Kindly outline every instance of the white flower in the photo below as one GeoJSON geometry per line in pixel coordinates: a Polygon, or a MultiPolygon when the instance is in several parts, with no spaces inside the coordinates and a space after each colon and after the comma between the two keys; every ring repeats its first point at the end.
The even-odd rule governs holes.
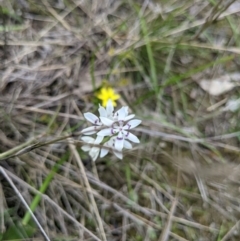
{"type": "Polygon", "coordinates": [[[100,150],[101,149],[97,146],[93,146],[95,145],[99,145],[102,141],[104,137],[99,136],[98,135],[96,139],[93,138],[88,136],[84,136],[80,139],[82,140],[87,143],[88,144],[86,144],[82,146],[82,150],[86,152],[87,151],[89,151],[89,155],[90,155],[93,161],[97,161],[96,160],[99,154],[100,150]]]}
{"type": "Polygon", "coordinates": [[[134,135],[127,130],[129,130],[134,128],[140,124],[141,120],[136,119],[128,121],[130,117],[130,119],[135,116],[133,115],[127,116],[126,108],[122,108],[118,111],[117,120],[118,121],[111,120],[107,118],[103,117],[99,117],[104,125],[109,126],[108,128],[101,130],[97,133],[97,135],[102,136],[108,136],[117,135],[114,146],[118,151],[121,151],[124,146],[124,141],[127,139],[133,142],[138,143],[140,142],[138,138],[134,135]]]}
{"type": "Polygon", "coordinates": [[[128,131],[138,126],[141,122],[141,120],[133,119],[135,115],[134,114],[128,115],[128,107],[124,106],[114,113],[114,108],[111,100],[108,100],[106,108],[99,105],[99,117],[89,112],[85,113],[84,116],[87,120],[93,124],[93,126],[86,128],[81,131],[83,135],[88,135],[97,134],[96,139],[88,136],[81,137],[81,139],[88,144],[82,146],[83,151],[89,151],[89,154],[94,162],[100,153],[100,157],[103,157],[108,154],[110,149],[120,160],[123,156],[122,151],[123,148],[132,149],[132,145],[129,141],[136,143],[140,142],[138,138],[128,131]],[[104,143],[102,148],[93,145],[99,145],[103,140],[105,136],[109,136],[110,138],[108,141],[104,143]]]}

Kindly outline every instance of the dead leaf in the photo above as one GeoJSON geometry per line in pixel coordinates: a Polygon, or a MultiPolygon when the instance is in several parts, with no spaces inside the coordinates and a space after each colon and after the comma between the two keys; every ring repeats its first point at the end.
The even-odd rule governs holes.
{"type": "Polygon", "coordinates": [[[200,87],[211,95],[217,96],[227,92],[233,89],[234,87],[239,86],[240,80],[240,73],[230,73],[232,74],[227,74],[217,78],[211,80],[203,79],[199,81],[199,83],[200,87]]]}

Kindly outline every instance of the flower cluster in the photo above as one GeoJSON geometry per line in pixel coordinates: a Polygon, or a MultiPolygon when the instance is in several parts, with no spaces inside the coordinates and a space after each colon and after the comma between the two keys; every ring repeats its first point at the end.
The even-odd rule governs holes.
{"type": "Polygon", "coordinates": [[[82,146],[82,151],[88,151],[93,161],[95,161],[100,153],[100,157],[103,157],[108,154],[109,150],[112,150],[115,155],[120,159],[123,157],[122,152],[123,148],[132,149],[132,144],[129,142],[140,143],[139,139],[133,134],[128,131],[138,126],[141,122],[141,120],[133,119],[135,115],[134,114],[128,115],[128,106],[121,107],[118,111],[114,112],[113,102],[109,99],[107,103],[105,108],[99,105],[99,117],[89,112],[85,113],[84,116],[87,120],[93,124],[93,126],[83,129],[81,132],[84,136],[80,139],[86,143],[86,144],[82,146]],[[88,135],[94,135],[92,134],[96,134],[96,138],[91,137],[88,135]],[[103,142],[103,146],[99,147],[102,142],[103,142]],[[108,137],[106,142],[104,137],[108,137]]]}

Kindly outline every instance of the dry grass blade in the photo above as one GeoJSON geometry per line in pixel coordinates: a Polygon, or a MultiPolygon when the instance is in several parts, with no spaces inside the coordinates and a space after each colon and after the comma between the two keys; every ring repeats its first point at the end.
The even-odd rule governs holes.
{"type": "Polygon", "coordinates": [[[174,199],[172,203],[172,204],[167,220],[166,224],[164,228],[165,229],[163,229],[158,241],[167,241],[169,237],[172,223],[172,217],[175,211],[177,203],[178,202],[177,199],[174,199]]]}
{"type": "MultiPolygon", "coordinates": [[[[95,201],[94,197],[92,193],[92,190],[85,172],[85,170],[79,155],[77,151],[75,146],[73,144],[69,144],[69,146],[79,166],[82,176],[84,180],[84,182],[88,191],[91,202],[90,204],[90,208],[95,215],[97,220],[98,224],[99,231],[102,238],[102,240],[107,241],[103,225],[103,222],[99,214],[98,208],[95,201]]],[[[69,141],[71,141],[70,138],[69,141]]]]}
{"type": "Polygon", "coordinates": [[[35,149],[52,144],[66,139],[70,137],[70,136],[64,136],[55,138],[49,141],[38,141],[38,138],[35,139],[35,138],[25,143],[11,149],[10,150],[0,154],[0,161],[2,160],[6,160],[10,158],[16,157],[27,153],[32,151],[35,149]],[[32,144],[33,143],[35,144],[32,144]]]}
{"type": "Polygon", "coordinates": [[[4,213],[3,215],[4,211],[4,196],[2,188],[2,184],[0,182],[0,233],[4,233],[5,229],[6,230],[4,222],[4,213]]]}

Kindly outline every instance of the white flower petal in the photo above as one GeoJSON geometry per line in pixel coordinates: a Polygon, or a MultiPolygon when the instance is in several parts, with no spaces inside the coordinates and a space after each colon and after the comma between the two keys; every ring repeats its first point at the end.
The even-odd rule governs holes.
{"type": "Polygon", "coordinates": [[[128,129],[132,129],[139,125],[142,121],[137,119],[133,119],[135,120],[131,120],[128,122],[127,123],[123,128],[127,130],[128,129]]]}
{"type": "Polygon", "coordinates": [[[100,105],[99,104],[99,109],[98,110],[101,118],[102,117],[107,117],[107,110],[106,112],[105,108],[100,105]]]}
{"type": "Polygon", "coordinates": [[[123,155],[121,151],[113,150],[113,152],[116,156],[117,157],[120,159],[124,158],[123,157],[123,155]]]}
{"type": "Polygon", "coordinates": [[[101,150],[100,154],[100,158],[101,158],[107,155],[109,151],[109,149],[108,148],[104,148],[104,146],[101,150]]]}
{"type": "Polygon", "coordinates": [[[107,102],[106,109],[106,113],[107,111],[108,116],[112,116],[114,109],[113,104],[110,98],[107,102]]]}
{"type": "Polygon", "coordinates": [[[110,147],[114,147],[114,143],[115,143],[116,136],[114,136],[110,138],[106,143],[106,145],[110,147]]]}
{"type": "Polygon", "coordinates": [[[125,138],[135,143],[140,143],[140,140],[136,137],[138,136],[133,135],[132,133],[128,132],[125,131],[124,134],[125,134],[125,138]]]}
{"type": "Polygon", "coordinates": [[[92,147],[89,153],[89,154],[91,157],[93,161],[97,161],[96,160],[99,154],[100,150],[101,149],[97,147],[93,147],[93,149],[92,147]]]}
{"type": "Polygon", "coordinates": [[[82,138],[81,136],[81,140],[88,143],[93,143],[95,139],[91,137],[87,136],[83,136],[82,138]]]}
{"type": "Polygon", "coordinates": [[[124,120],[124,119],[126,116],[126,112],[125,107],[121,107],[123,108],[119,109],[119,112],[118,110],[117,115],[118,121],[124,120]]]}
{"type": "Polygon", "coordinates": [[[83,133],[85,135],[91,135],[96,133],[98,129],[96,126],[90,126],[92,127],[88,127],[82,130],[81,129],[81,133],[83,133]]]}
{"type": "Polygon", "coordinates": [[[84,145],[80,148],[85,152],[86,152],[90,150],[92,148],[88,145],[84,145]]]}
{"type": "Polygon", "coordinates": [[[110,136],[113,135],[113,131],[112,133],[113,129],[111,128],[108,128],[104,129],[98,132],[97,135],[102,137],[106,136],[110,136]]]}
{"type": "Polygon", "coordinates": [[[114,145],[117,150],[121,151],[123,147],[124,141],[123,135],[122,132],[119,132],[117,138],[115,140],[115,145],[114,145]]]}
{"type": "Polygon", "coordinates": [[[85,132],[82,134],[87,135],[92,135],[98,132],[96,131],[98,130],[94,130],[94,131],[85,132]]]}
{"type": "Polygon", "coordinates": [[[124,120],[125,121],[127,121],[135,117],[135,115],[133,114],[130,115],[125,117],[124,120]]]}
{"type": "Polygon", "coordinates": [[[89,112],[85,113],[84,112],[84,117],[90,122],[94,124],[101,124],[99,122],[99,118],[95,115],[89,112]]]}
{"type": "Polygon", "coordinates": [[[125,112],[125,116],[129,115],[128,114],[128,106],[125,106],[123,107],[125,112]]]}
{"type": "Polygon", "coordinates": [[[108,118],[104,117],[100,117],[101,120],[103,124],[107,126],[111,126],[114,122],[114,121],[108,118]]]}
{"type": "Polygon", "coordinates": [[[124,148],[128,149],[132,149],[132,145],[129,141],[125,140],[124,141],[124,148]]]}
{"type": "Polygon", "coordinates": [[[97,137],[95,141],[94,140],[94,144],[100,144],[104,138],[104,136],[97,135],[97,137]]]}

